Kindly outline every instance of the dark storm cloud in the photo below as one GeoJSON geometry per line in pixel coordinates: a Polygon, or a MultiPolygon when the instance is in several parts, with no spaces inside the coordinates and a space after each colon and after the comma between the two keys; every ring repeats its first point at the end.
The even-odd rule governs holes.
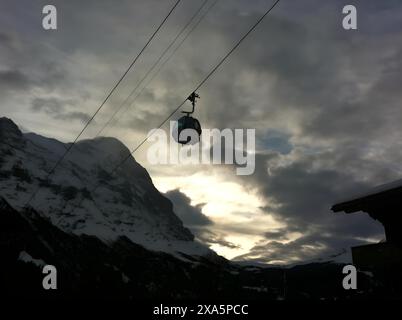
{"type": "Polygon", "coordinates": [[[368,243],[358,238],[352,238],[343,234],[330,233],[327,228],[318,228],[309,232],[296,240],[288,242],[280,242],[275,239],[271,240],[263,240],[251,249],[249,253],[234,258],[234,260],[253,260],[268,263],[285,263],[318,259],[329,259],[330,257],[350,250],[349,246],[355,246],[368,243]]]}
{"type": "Polygon", "coordinates": [[[272,197],[283,206],[276,211],[283,218],[288,219],[299,224],[303,223],[315,223],[317,218],[319,220],[327,216],[322,214],[327,211],[331,206],[342,194],[346,195],[355,193],[362,189],[362,185],[353,181],[349,176],[336,170],[326,169],[321,169],[315,170],[312,166],[312,159],[304,159],[306,160],[296,161],[289,165],[284,167],[280,167],[272,171],[270,176],[266,175],[265,179],[269,181],[263,181],[262,190],[267,197],[272,197]]]}
{"type": "MultiPolygon", "coordinates": [[[[148,132],[151,128],[155,128],[160,124],[161,120],[166,117],[166,113],[170,113],[173,106],[174,106],[183,98],[173,91],[167,91],[163,96],[158,96],[151,90],[144,90],[144,92],[136,98],[138,90],[133,96],[129,103],[123,104],[121,111],[117,114],[113,123],[114,123],[120,127],[124,127],[129,129],[133,129],[144,134],[148,132]],[[144,106],[152,106],[152,109],[149,109],[144,106]]],[[[122,105],[122,101],[116,104],[118,109],[122,105]]],[[[169,120],[165,128],[169,129],[169,120]]],[[[172,118],[173,121],[176,118],[172,118]]]]}
{"type": "MultiPolygon", "coordinates": [[[[376,184],[397,178],[401,171],[397,163],[401,160],[392,150],[400,147],[400,141],[393,137],[402,135],[400,126],[402,93],[396,84],[401,82],[402,72],[399,56],[401,51],[400,14],[395,11],[400,4],[393,2],[376,6],[375,2],[356,3],[358,8],[365,8],[358,33],[346,33],[341,26],[341,15],[336,16],[333,12],[341,12],[343,1],[333,4],[324,4],[309,16],[308,25],[305,20],[271,17],[265,32],[256,33],[247,50],[239,50],[236,67],[237,74],[251,74],[256,79],[255,84],[261,86],[261,91],[250,89],[250,83],[238,84],[221,81],[218,85],[217,95],[212,99],[220,102],[209,114],[211,123],[218,127],[234,125],[244,126],[253,125],[257,128],[257,136],[260,140],[259,145],[286,154],[292,149],[282,150],[269,141],[269,127],[274,128],[284,137],[300,150],[298,157],[288,157],[287,163],[276,167],[268,162],[273,156],[257,155],[254,179],[252,183],[268,201],[280,205],[267,208],[278,220],[286,223],[287,227],[279,234],[268,234],[272,240],[269,244],[254,248],[250,255],[273,258],[291,257],[303,259],[313,254],[313,250],[302,251],[300,247],[310,240],[316,254],[325,254],[352,245],[360,237],[380,237],[383,233],[381,225],[373,221],[365,214],[349,216],[334,215],[329,208],[338,200],[363,191],[376,184]],[[287,245],[275,240],[286,237],[287,232],[297,232],[310,235],[287,245]],[[383,19],[388,26],[386,34],[378,32],[374,24],[368,24],[373,19],[381,30],[383,19]],[[247,91],[257,94],[250,106],[244,98],[247,91]],[[322,232],[327,232],[331,235],[317,242],[312,240],[322,232]],[[274,256],[268,249],[270,245],[280,255],[274,256]]],[[[225,68],[225,76],[236,79],[235,73],[225,68]]]]}
{"type": "Polygon", "coordinates": [[[295,159],[289,164],[276,167],[271,164],[278,159],[273,155],[257,155],[259,166],[251,184],[258,187],[261,194],[269,201],[274,202],[273,206],[265,208],[267,212],[273,215],[280,221],[286,223],[285,227],[277,230],[265,232],[264,236],[267,240],[252,248],[249,254],[237,257],[236,259],[247,259],[253,257],[267,262],[277,260],[285,261],[290,260],[302,260],[310,257],[327,256],[340,250],[355,245],[364,243],[364,239],[374,238],[380,239],[385,235],[380,223],[372,220],[366,213],[344,214],[335,214],[330,211],[330,207],[341,199],[346,199],[369,189],[369,184],[356,181],[348,173],[336,168],[315,168],[316,163],[331,155],[304,156],[300,159],[295,159]],[[301,238],[285,243],[281,240],[287,240],[292,232],[301,233],[301,238]]]}
{"type": "Polygon", "coordinates": [[[173,203],[175,212],[178,216],[183,222],[185,226],[190,228],[194,227],[211,225],[212,221],[206,216],[202,213],[202,209],[203,205],[191,206],[191,199],[177,189],[169,191],[165,194],[173,203]]]}
{"type": "MultiPolygon", "coordinates": [[[[301,18],[291,19],[282,12],[270,17],[264,26],[264,32],[255,32],[247,43],[247,50],[240,49],[212,80],[213,85],[207,85],[209,98],[206,102],[201,100],[200,105],[207,106],[206,113],[200,106],[199,111],[210,126],[223,127],[236,127],[255,126],[259,131],[260,138],[264,138],[263,128],[271,126],[286,135],[289,125],[295,127],[292,114],[296,114],[299,133],[293,139],[327,140],[334,144],[353,141],[358,149],[370,143],[370,139],[382,137],[390,130],[394,129],[400,132],[397,120],[390,119],[389,114],[399,113],[399,103],[402,93],[395,85],[400,82],[401,71],[399,55],[401,43],[397,27],[399,23],[399,13],[389,18],[390,11],[394,10],[397,2],[379,5],[383,10],[374,9],[376,3],[370,2],[369,10],[364,10],[359,18],[361,28],[356,33],[349,33],[341,28],[341,16],[342,1],[318,5],[317,2],[309,1],[317,4],[318,10],[301,18]],[[394,25],[386,36],[376,33],[366,20],[376,19],[381,26],[382,19],[387,19],[387,25],[394,25]],[[236,82],[243,75],[251,75],[254,81],[236,82]],[[379,46],[383,49],[379,52],[374,49],[379,46]],[[224,81],[229,78],[234,81],[224,81]],[[366,134],[360,135],[363,130],[366,134]]],[[[212,24],[211,28],[220,29],[227,36],[221,41],[228,46],[235,34],[228,31],[224,21],[212,24]]],[[[246,25],[257,18],[257,14],[245,18],[236,13],[241,22],[235,26],[246,25]]],[[[360,2],[356,4],[358,8],[366,8],[367,2],[360,2]]],[[[291,5],[287,5],[290,16],[296,13],[291,5]]],[[[212,30],[206,29],[205,34],[211,34],[212,30]]]]}
{"type": "Polygon", "coordinates": [[[217,244],[221,246],[233,249],[239,247],[238,245],[234,244],[229,241],[225,240],[225,236],[217,233],[211,230],[210,229],[213,223],[209,218],[202,213],[203,204],[197,205],[195,206],[191,205],[191,199],[177,189],[169,191],[164,195],[172,201],[174,207],[174,211],[183,222],[185,226],[189,228],[196,237],[196,238],[208,245],[212,245],[217,244]]]}
{"type": "Polygon", "coordinates": [[[261,146],[257,147],[258,148],[264,150],[271,150],[279,152],[283,154],[288,154],[293,148],[293,147],[289,141],[289,136],[279,132],[273,131],[268,131],[260,138],[260,142],[261,146]]]}
{"type": "Polygon", "coordinates": [[[278,229],[269,231],[264,233],[264,237],[271,240],[286,240],[288,239],[286,235],[287,234],[289,230],[285,228],[281,229],[278,229]]]}
{"type": "Polygon", "coordinates": [[[28,88],[30,84],[30,81],[28,77],[23,73],[19,70],[15,69],[16,70],[0,70],[0,90],[24,90],[28,88]]]}
{"type": "Polygon", "coordinates": [[[212,231],[205,228],[201,229],[196,230],[196,237],[201,241],[206,244],[211,245],[217,244],[217,245],[231,249],[237,249],[242,247],[233,243],[229,241],[225,240],[225,236],[216,233],[212,231]]]}
{"type": "MultiPolygon", "coordinates": [[[[342,248],[346,248],[350,246],[351,242],[349,238],[345,238],[341,236],[334,237],[333,235],[320,235],[317,231],[312,235],[307,235],[290,242],[286,243],[275,241],[276,240],[262,242],[252,248],[250,253],[236,257],[235,260],[255,260],[266,263],[279,262],[286,262],[304,260],[317,259],[323,257],[329,258],[331,255],[342,252],[342,248]],[[338,248],[338,252],[333,252],[334,248],[338,248]]],[[[360,244],[362,243],[357,241],[353,244],[360,244]]]]}
{"type": "Polygon", "coordinates": [[[35,112],[43,112],[47,114],[51,117],[55,119],[66,120],[64,121],[71,120],[78,120],[85,123],[90,119],[89,115],[83,112],[75,111],[68,111],[68,106],[74,105],[77,102],[74,100],[66,100],[55,98],[33,98],[31,109],[35,112]]]}

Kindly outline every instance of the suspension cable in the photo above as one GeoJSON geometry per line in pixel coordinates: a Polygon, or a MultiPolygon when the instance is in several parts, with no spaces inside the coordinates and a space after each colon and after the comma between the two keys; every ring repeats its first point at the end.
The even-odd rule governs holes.
{"type": "Polygon", "coordinates": [[[119,111],[121,110],[126,103],[132,96],[134,93],[141,85],[144,81],[155,68],[174,44],[177,40],[183,33],[195,18],[201,10],[202,10],[209,0],[205,0],[201,5],[196,11],[171,42],[165,49],[149,70],[145,74],[135,87],[134,87],[130,93],[126,98],[115,111],[111,117],[98,132],[95,137],[98,137],[111,122],[119,111]]]}
{"type": "MultiPolygon", "coordinates": [[[[135,64],[139,58],[148,46],[165,23],[178,5],[182,0],[177,0],[173,6],[153,33],[144,46],[131,63],[117,82],[113,87],[92,116],[87,122],[83,128],[76,137],[72,143],[70,143],[68,147],[62,155],[51,169],[47,174],[45,180],[49,179],[49,178],[71,150],[92,121],[100,111],[111,96],[135,64]]],[[[25,205],[26,208],[34,198],[38,192],[41,188],[40,184],[38,187],[32,194],[25,205]]]]}
{"type": "MultiPolygon", "coordinates": [[[[232,48],[216,65],[190,93],[198,91],[206,82],[217,70],[227,59],[239,46],[250,34],[263,20],[275,7],[281,0],[276,0],[270,7],[251,27],[238,41],[232,48]]],[[[143,144],[157,131],[154,130],[146,137],[125,157],[119,164],[114,167],[110,174],[111,175],[117,171],[143,144]]],[[[178,105],[159,125],[157,129],[161,128],[186,102],[189,95],[187,95],[183,102],[178,105]]],[[[99,182],[92,191],[93,192],[100,186],[99,182]]]]}

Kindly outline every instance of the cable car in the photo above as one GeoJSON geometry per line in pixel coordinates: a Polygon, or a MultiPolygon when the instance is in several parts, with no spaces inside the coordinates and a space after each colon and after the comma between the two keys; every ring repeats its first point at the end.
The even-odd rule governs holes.
{"type": "Polygon", "coordinates": [[[192,111],[181,111],[187,115],[180,117],[174,126],[172,134],[175,141],[183,145],[190,143],[190,144],[194,144],[199,143],[202,130],[200,123],[197,119],[191,116],[192,113],[194,113],[196,99],[200,98],[197,93],[193,92],[187,99],[192,103],[192,111]],[[186,137],[186,139],[181,139],[179,138],[182,131],[187,129],[194,130],[198,139],[191,139],[190,137],[186,137]]]}

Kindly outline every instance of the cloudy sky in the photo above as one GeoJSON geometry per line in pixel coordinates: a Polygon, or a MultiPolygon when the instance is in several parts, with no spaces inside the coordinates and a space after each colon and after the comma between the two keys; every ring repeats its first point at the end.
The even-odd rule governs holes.
{"type": "MultiPolygon", "coordinates": [[[[402,80],[402,3],[397,0],[356,0],[352,1],[318,0],[282,1],[275,9],[201,89],[196,116],[206,128],[256,128],[256,170],[252,176],[237,176],[234,166],[192,165],[153,166],[146,160],[147,144],[135,154],[136,159],[149,171],[156,186],[174,202],[176,212],[198,238],[226,257],[272,263],[285,263],[333,254],[353,245],[384,239],[382,226],[364,214],[347,215],[330,213],[331,204],[376,185],[401,178],[402,91],[400,87],[402,80]],[[359,30],[347,31],[342,28],[342,7],[353,3],[357,8],[359,30]]],[[[72,141],[175,2],[163,0],[94,0],[78,1],[0,0],[0,115],[12,118],[21,128],[65,141],[72,141]],[[42,7],[50,2],[58,9],[58,30],[46,32],[42,27],[42,7]]],[[[272,1],[220,0],[207,12],[216,0],[209,0],[201,13],[208,13],[136,100],[103,134],[119,138],[131,149],[187,96],[197,84],[270,5],[272,1]]],[[[84,134],[82,138],[93,138],[204,1],[183,0],[99,115],[84,134]]]]}

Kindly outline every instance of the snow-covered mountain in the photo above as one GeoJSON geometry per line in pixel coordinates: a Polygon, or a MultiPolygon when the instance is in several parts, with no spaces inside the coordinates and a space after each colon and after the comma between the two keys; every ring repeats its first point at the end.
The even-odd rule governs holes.
{"type": "Polygon", "coordinates": [[[66,232],[70,232],[78,235],[82,234],[93,235],[106,242],[112,241],[121,236],[125,236],[132,241],[149,249],[158,251],[179,252],[195,255],[203,255],[212,253],[209,249],[194,241],[194,237],[174,213],[172,203],[155,188],[146,170],[131,157],[116,171],[111,175],[112,170],[129,154],[129,150],[117,139],[100,137],[93,140],[79,141],[47,180],[47,174],[70,145],[32,133],[23,133],[12,120],[0,117],[0,195],[12,206],[18,210],[22,209],[39,185],[40,190],[30,203],[31,208],[49,218],[53,224],[66,232]]]}

